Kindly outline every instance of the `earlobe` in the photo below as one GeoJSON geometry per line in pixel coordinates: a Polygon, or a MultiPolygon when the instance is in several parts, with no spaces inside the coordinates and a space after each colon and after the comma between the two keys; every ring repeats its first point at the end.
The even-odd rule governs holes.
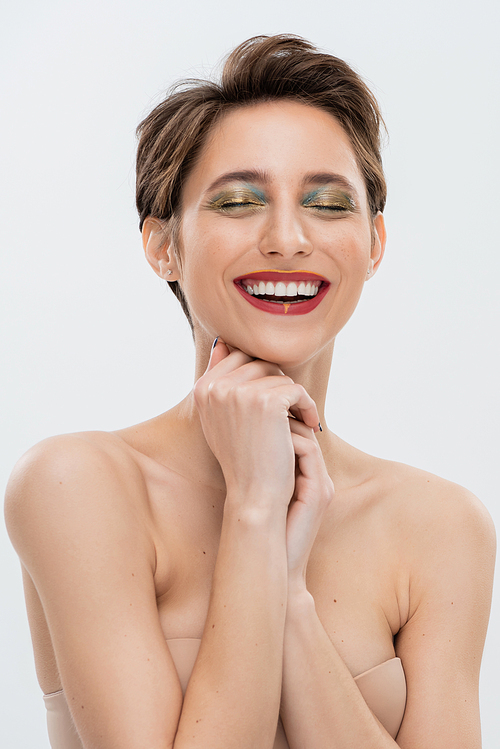
{"type": "Polygon", "coordinates": [[[148,262],[158,276],[166,280],[171,281],[178,280],[178,270],[177,263],[170,235],[163,222],[153,217],[147,217],[144,222],[142,230],[142,239],[145,255],[148,262]]]}

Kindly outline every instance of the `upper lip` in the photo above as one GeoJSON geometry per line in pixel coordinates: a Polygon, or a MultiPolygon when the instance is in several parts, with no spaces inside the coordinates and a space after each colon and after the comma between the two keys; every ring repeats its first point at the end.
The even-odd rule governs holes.
{"type": "Polygon", "coordinates": [[[293,271],[273,269],[267,270],[263,269],[249,272],[234,279],[234,283],[240,283],[246,279],[251,279],[275,282],[279,281],[286,283],[300,281],[320,281],[323,283],[329,283],[327,279],[319,274],[310,271],[300,270],[293,270],[293,271]]]}

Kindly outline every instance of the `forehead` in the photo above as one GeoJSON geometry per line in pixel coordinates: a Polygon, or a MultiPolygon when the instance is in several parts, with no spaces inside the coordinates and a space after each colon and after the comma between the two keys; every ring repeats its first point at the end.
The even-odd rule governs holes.
{"type": "Polygon", "coordinates": [[[357,188],[360,194],[365,194],[364,181],[357,165],[355,154],[348,136],[338,121],[326,111],[295,101],[280,100],[241,107],[229,111],[213,127],[197,161],[184,186],[184,200],[188,203],[225,172],[252,170],[268,174],[270,183],[293,185],[302,181],[304,175],[312,173],[332,172],[343,176],[357,188]]]}

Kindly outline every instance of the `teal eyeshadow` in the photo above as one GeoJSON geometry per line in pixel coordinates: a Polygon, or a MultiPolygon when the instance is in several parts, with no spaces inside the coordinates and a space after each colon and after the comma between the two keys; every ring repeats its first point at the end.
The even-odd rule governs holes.
{"type": "Polygon", "coordinates": [[[254,187],[250,185],[246,185],[245,188],[254,193],[262,202],[266,202],[266,197],[264,193],[257,188],[254,187]]]}
{"type": "Polygon", "coordinates": [[[322,188],[313,191],[307,195],[305,197],[303,202],[306,203],[312,202],[323,190],[322,188]]]}
{"type": "Polygon", "coordinates": [[[266,202],[266,197],[264,193],[260,190],[252,185],[246,183],[243,187],[244,190],[247,190],[252,193],[260,200],[263,202],[266,202]]]}

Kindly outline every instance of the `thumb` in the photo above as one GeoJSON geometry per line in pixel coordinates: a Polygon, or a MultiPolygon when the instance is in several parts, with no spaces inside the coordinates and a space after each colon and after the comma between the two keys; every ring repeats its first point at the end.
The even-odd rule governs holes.
{"type": "Polygon", "coordinates": [[[214,342],[212,348],[206,372],[210,371],[214,367],[221,361],[228,356],[230,352],[228,347],[223,340],[219,337],[217,337],[214,342]]]}

